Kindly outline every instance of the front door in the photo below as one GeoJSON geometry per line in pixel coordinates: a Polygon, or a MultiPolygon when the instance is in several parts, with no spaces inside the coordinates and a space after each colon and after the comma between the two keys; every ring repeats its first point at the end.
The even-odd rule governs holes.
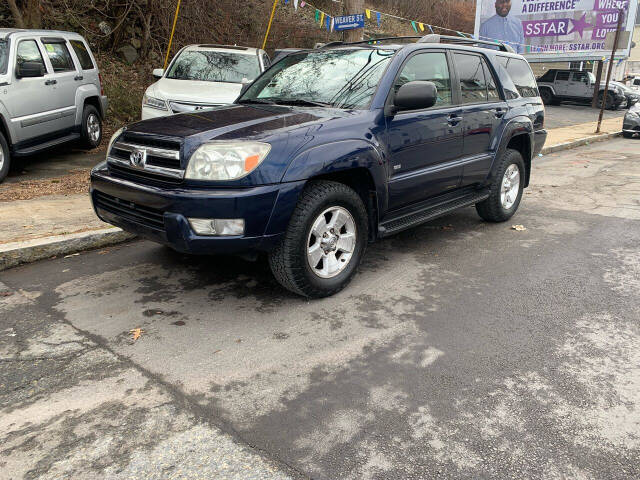
{"type": "Polygon", "coordinates": [[[429,51],[428,53],[418,52],[407,59],[394,83],[394,93],[405,83],[419,80],[432,82],[436,85],[438,98],[435,106],[427,109],[398,112],[394,117],[387,120],[388,135],[388,148],[390,153],[389,172],[389,205],[392,210],[417,202],[458,187],[462,171],[459,161],[462,154],[462,120],[460,108],[456,104],[451,86],[450,70],[446,53],[442,51],[429,51]]]}
{"type": "Polygon", "coordinates": [[[20,142],[44,135],[57,125],[57,116],[55,112],[55,97],[51,80],[52,74],[47,71],[41,50],[35,39],[23,39],[18,41],[16,48],[16,58],[13,67],[13,74],[12,83],[8,86],[9,94],[5,97],[4,101],[11,116],[11,121],[17,136],[16,141],[20,142]],[[23,62],[34,62],[42,65],[43,77],[18,78],[15,72],[23,62]]]}
{"type": "Polygon", "coordinates": [[[461,186],[468,185],[484,181],[490,169],[492,160],[491,150],[491,142],[507,110],[507,103],[501,98],[496,85],[494,75],[483,56],[476,54],[454,53],[453,57],[460,89],[460,101],[462,110],[464,143],[463,152],[464,167],[461,186]]]}
{"type": "Polygon", "coordinates": [[[65,40],[61,38],[40,38],[51,65],[54,74],[52,78],[55,82],[54,86],[56,107],[60,114],[59,129],[70,129],[75,126],[76,112],[76,103],[75,98],[78,85],[77,77],[81,76],[75,65],[70,53],[69,48],[65,40]]]}
{"type": "Polygon", "coordinates": [[[558,71],[556,74],[556,78],[554,84],[554,88],[556,95],[561,96],[573,96],[570,91],[569,84],[570,72],[566,71],[558,71]]]}

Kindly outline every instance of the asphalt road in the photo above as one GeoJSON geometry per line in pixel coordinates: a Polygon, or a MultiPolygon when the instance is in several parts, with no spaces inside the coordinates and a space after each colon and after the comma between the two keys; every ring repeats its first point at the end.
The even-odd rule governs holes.
{"type": "Polygon", "coordinates": [[[395,479],[462,478],[637,479],[640,469],[640,141],[618,139],[536,159],[532,181],[517,215],[506,224],[486,224],[469,208],[370,246],[358,275],[346,290],[328,300],[308,301],[286,293],[273,280],[264,261],[249,263],[232,258],[187,257],[145,241],[30,265],[0,273],[0,391],[0,478],[234,478],[395,479]],[[130,329],[142,328],[141,338],[133,342],[130,329]],[[514,223],[526,226],[523,232],[511,228],[514,223]]]}

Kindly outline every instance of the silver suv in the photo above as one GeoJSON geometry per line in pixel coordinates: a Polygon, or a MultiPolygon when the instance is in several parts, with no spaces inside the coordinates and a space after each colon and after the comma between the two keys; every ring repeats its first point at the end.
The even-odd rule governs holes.
{"type": "Polygon", "coordinates": [[[10,158],[31,154],[65,142],[80,141],[85,148],[95,148],[100,144],[102,137],[102,121],[106,113],[107,99],[103,92],[97,65],[87,43],[81,35],[69,32],[41,30],[0,29],[0,182],[8,175],[10,158]]]}

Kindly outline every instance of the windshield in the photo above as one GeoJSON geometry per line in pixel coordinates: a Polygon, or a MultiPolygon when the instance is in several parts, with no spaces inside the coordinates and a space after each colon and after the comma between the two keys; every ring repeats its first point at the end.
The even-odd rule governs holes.
{"type": "Polygon", "coordinates": [[[8,45],[7,41],[3,40],[0,40],[0,74],[5,74],[7,70],[8,56],[9,51],[8,50],[8,45]]]}
{"type": "Polygon", "coordinates": [[[259,75],[260,69],[257,55],[235,53],[206,50],[189,50],[181,53],[173,62],[166,76],[170,79],[236,83],[242,83],[243,79],[251,81],[259,75]]]}
{"type": "Polygon", "coordinates": [[[384,71],[395,51],[376,49],[339,49],[335,50],[317,50],[289,55],[277,63],[248,88],[238,103],[247,103],[254,102],[290,104],[313,104],[343,108],[363,108],[368,106],[384,71]]]}

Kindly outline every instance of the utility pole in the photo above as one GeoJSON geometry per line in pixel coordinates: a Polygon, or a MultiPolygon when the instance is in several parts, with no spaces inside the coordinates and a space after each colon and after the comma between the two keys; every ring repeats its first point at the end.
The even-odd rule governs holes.
{"type": "MultiPolygon", "coordinates": [[[[617,48],[624,12],[621,8],[618,12],[618,20],[617,27],[613,44],[611,56],[608,68],[604,91],[603,94],[602,103],[599,115],[596,132],[594,133],[600,133],[602,119],[606,103],[609,84],[611,77],[612,70],[615,57],[615,53],[617,48]]],[[[599,89],[599,83],[593,87],[599,89]]]]}
{"type": "MultiPolygon", "coordinates": [[[[364,0],[344,0],[345,15],[359,14],[364,13],[364,0]]],[[[363,40],[364,34],[364,28],[359,28],[357,29],[351,29],[345,31],[345,42],[355,42],[363,40]]]]}
{"type": "Polygon", "coordinates": [[[592,99],[592,108],[598,108],[598,100],[599,90],[599,86],[602,80],[603,63],[602,60],[598,60],[597,63],[596,78],[594,86],[593,98],[592,99]]]}

